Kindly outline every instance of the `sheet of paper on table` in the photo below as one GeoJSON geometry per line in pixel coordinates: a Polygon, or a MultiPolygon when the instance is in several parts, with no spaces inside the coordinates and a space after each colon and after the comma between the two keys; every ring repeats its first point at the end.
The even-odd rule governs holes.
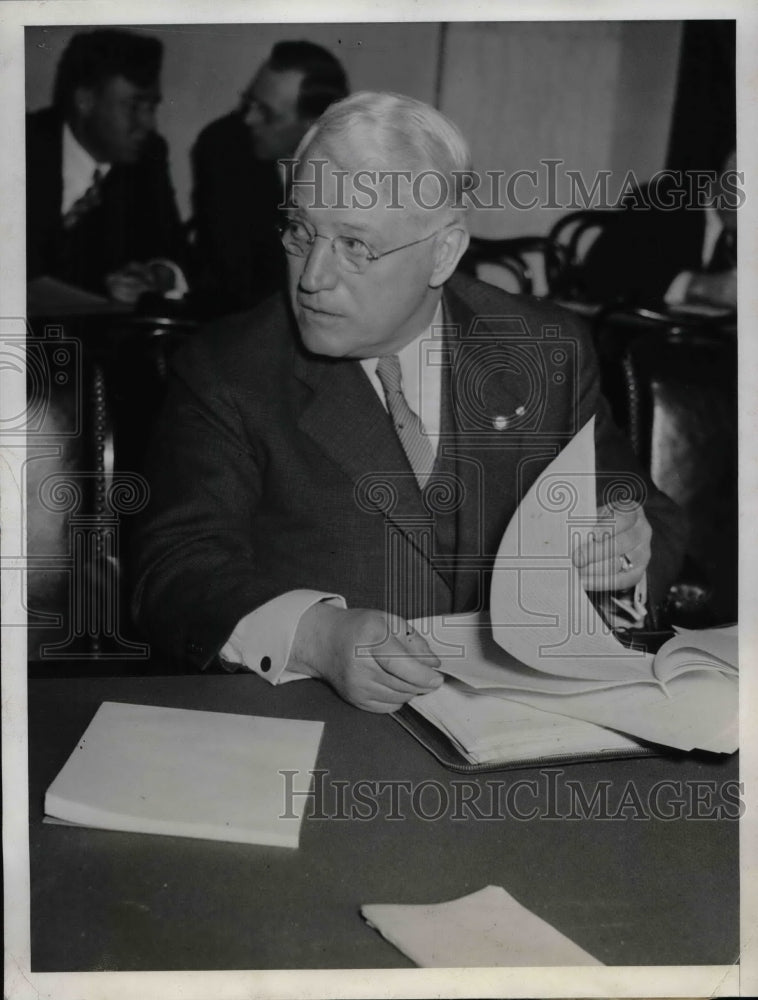
{"type": "Polygon", "coordinates": [[[489,886],[453,901],[424,905],[367,904],[360,909],[364,919],[391,943],[421,967],[459,968],[602,965],[599,961],[545,921],[520,904],[500,886],[489,886]]]}

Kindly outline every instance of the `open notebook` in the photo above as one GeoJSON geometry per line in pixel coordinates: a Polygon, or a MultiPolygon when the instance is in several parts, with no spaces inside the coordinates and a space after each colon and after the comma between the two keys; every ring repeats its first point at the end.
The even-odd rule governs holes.
{"type": "Polygon", "coordinates": [[[293,791],[304,792],[316,759],[324,723],[109,702],[104,701],[45,796],[46,820],[98,828],[297,848],[305,796],[295,794],[287,797],[283,771],[295,771],[293,791]]]}
{"type": "MultiPolygon", "coordinates": [[[[677,634],[653,654],[623,645],[603,621],[584,591],[570,556],[575,545],[596,519],[595,492],[594,420],[589,422],[542,473],[528,492],[506,530],[493,567],[490,615],[448,616],[414,622],[441,660],[441,669],[451,679],[439,690],[412,700],[411,708],[445,735],[470,765],[602,754],[629,755],[644,752],[650,743],[686,751],[698,749],[729,754],[738,748],[737,627],[677,634]]],[[[404,709],[399,720],[414,730],[413,715],[404,709]]]]}

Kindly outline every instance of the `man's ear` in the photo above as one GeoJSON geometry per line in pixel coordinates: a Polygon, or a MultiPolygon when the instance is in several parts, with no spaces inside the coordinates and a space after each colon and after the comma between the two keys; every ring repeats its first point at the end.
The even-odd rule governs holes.
{"type": "Polygon", "coordinates": [[[455,270],[461,258],[469,245],[469,234],[463,225],[456,224],[442,230],[436,238],[434,252],[434,268],[429,282],[430,286],[435,288],[439,287],[447,281],[455,270]]]}
{"type": "Polygon", "coordinates": [[[91,113],[95,100],[95,95],[93,89],[86,87],[76,87],[73,93],[73,107],[78,118],[86,117],[91,113]]]}

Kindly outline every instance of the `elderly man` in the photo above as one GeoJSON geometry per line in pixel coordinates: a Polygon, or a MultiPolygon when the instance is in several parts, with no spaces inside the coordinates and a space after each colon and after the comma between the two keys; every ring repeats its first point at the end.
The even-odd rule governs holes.
{"type": "Polygon", "coordinates": [[[166,142],[155,132],[155,115],[160,96],[162,44],[158,39],[118,29],[100,29],[74,35],[64,52],[57,69],[53,106],[28,115],[26,141],[27,175],[27,278],[47,275],[132,305],[144,292],[165,293],[177,298],[187,287],[180,267],[185,255],[183,232],[168,171],[166,142]]]}
{"type": "Polygon", "coordinates": [[[209,315],[218,315],[252,307],[284,284],[284,256],[276,228],[281,219],[278,207],[284,197],[277,159],[291,156],[307,129],[331,103],[348,95],[347,77],[339,61],[328,50],[308,41],[281,41],[274,46],[268,58],[242,93],[237,109],[204,127],[192,150],[193,188],[193,215],[197,272],[195,293],[198,305],[209,315]]]}
{"type": "MultiPolygon", "coordinates": [[[[134,610],[145,633],[166,654],[202,669],[215,658],[248,669],[273,682],[304,674],[324,678],[347,700],[369,711],[388,711],[441,683],[435,658],[407,619],[485,607],[493,554],[523,494],[560,448],[594,414],[599,479],[628,482],[635,463],[609,419],[585,332],[575,319],[558,309],[453,275],[469,240],[457,181],[470,164],[466,144],[456,127],[428,105],[398,95],[365,93],[334,104],[305,136],[298,150],[283,241],[288,256],[289,303],[274,298],[254,312],[218,324],[177,359],[167,407],[155,438],[149,470],[152,498],[142,527],[134,610]]],[[[610,591],[627,590],[646,577],[651,600],[659,596],[678,564],[679,532],[673,506],[647,482],[644,502],[615,517],[612,546],[591,539],[574,557],[584,582],[610,591]]]]}

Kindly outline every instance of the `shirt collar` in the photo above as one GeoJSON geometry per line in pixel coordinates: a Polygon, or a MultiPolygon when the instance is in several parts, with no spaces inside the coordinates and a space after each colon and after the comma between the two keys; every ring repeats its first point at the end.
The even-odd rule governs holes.
{"type": "Polygon", "coordinates": [[[111,163],[98,163],[84,147],[78,141],[67,123],[64,123],[63,130],[62,174],[63,185],[62,209],[64,213],[85,193],[92,183],[95,170],[99,170],[102,178],[106,175],[111,168],[111,163]]]}
{"type": "MultiPolygon", "coordinates": [[[[401,370],[405,379],[406,372],[410,375],[418,371],[420,354],[419,347],[419,342],[432,336],[433,329],[441,325],[443,320],[442,301],[440,300],[431,322],[421,333],[408,344],[396,352],[400,362],[401,370]]],[[[361,360],[361,364],[366,372],[371,376],[375,374],[379,358],[375,357],[361,360]]]]}

